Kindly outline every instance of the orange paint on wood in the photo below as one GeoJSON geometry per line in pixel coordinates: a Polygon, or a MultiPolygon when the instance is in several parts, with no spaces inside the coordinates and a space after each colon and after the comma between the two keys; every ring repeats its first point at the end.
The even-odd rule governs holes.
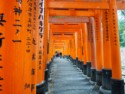
{"type": "Polygon", "coordinates": [[[108,69],[112,69],[111,58],[111,47],[110,43],[111,39],[110,41],[110,34],[109,36],[110,31],[109,22],[109,11],[108,10],[104,10],[102,15],[102,19],[103,33],[103,55],[104,57],[103,68],[108,69]]]}
{"type": "Polygon", "coordinates": [[[103,58],[103,45],[102,41],[103,43],[102,35],[101,22],[101,11],[98,11],[97,9],[95,17],[95,40],[96,44],[95,42],[96,46],[96,67],[97,71],[101,71],[102,70],[103,58]]]}
{"type": "Polygon", "coordinates": [[[115,79],[121,80],[122,78],[121,66],[120,53],[120,45],[119,38],[118,25],[117,10],[116,1],[115,0],[111,0],[110,4],[109,17],[110,25],[109,23],[110,29],[110,33],[111,47],[111,58],[112,62],[111,60],[112,64],[112,78],[115,79]]]}
{"type": "Polygon", "coordinates": [[[89,51],[88,46],[88,35],[87,24],[85,23],[82,24],[83,28],[83,49],[84,53],[83,51],[84,55],[84,63],[85,65],[88,61],[89,63],[88,49],[89,51]]]}
{"type": "Polygon", "coordinates": [[[91,48],[91,58],[92,64],[92,68],[96,68],[96,60],[95,57],[96,59],[95,50],[95,32],[94,34],[95,30],[94,19],[92,18],[90,18],[90,34],[91,48]]]}

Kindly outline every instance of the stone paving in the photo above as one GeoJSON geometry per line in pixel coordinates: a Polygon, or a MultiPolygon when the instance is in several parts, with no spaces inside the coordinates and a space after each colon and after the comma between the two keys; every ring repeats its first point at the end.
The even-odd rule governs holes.
{"type": "Polygon", "coordinates": [[[48,94],[98,94],[98,88],[95,88],[95,85],[90,84],[89,80],[85,77],[87,76],[84,76],[81,70],[80,70],[69,61],[69,60],[61,58],[55,58],[54,61],[53,66],[52,64],[51,80],[49,84],[49,90],[48,94]]]}
{"type": "MultiPolygon", "coordinates": [[[[54,61],[53,66],[52,64],[51,81],[49,83],[49,92],[46,94],[99,94],[98,91],[99,93],[99,88],[94,85],[90,84],[90,83],[88,79],[87,80],[85,75],[83,75],[82,71],[81,71],[68,60],[67,59],[59,58],[55,58],[54,61]]],[[[121,55],[122,71],[123,78],[125,81],[125,56],[124,58],[125,54],[125,48],[121,48],[121,55]]]]}

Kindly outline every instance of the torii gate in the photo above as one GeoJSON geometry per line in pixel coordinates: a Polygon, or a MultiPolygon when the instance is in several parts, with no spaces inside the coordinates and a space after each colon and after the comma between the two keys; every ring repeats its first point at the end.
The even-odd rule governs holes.
{"type": "MultiPolygon", "coordinates": [[[[90,65],[92,65],[91,74],[91,81],[96,81],[99,86],[102,84],[100,91],[103,89],[108,90],[113,94],[124,94],[124,83],[122,79],[120,59],[120,50],[118,33],[117,14],[117,9],[125,9],[125,5],[124,1],[108,0],[97,1],[91,0],[88,1],[86,0],[31,0],[1,0],[0,3],[0,81],[1,79],[0,88],[0,93],[3,94],[44,94],[47,89],[48,82],[47,75],[48,70],[47,69],[47,65],[49,64],[49,60],[48,55],[50,54],[47,47],[51,48],[48,43],[51,41],[50,30],[50,24],[59,24],[68,23],[77,24],[81,23],[86,26],[81,26],[87,32],[83,32],[86,37],[84,41],[84,48],[89,48],[85,50],[89,53],[84,55],[89,58],[86,64],[84,64],[84,68],[88,70],[86,74],[90,78],[90,65]],[[103,33],[103,41],[101,35],[103,33]],[[104,32],[99,32],[102,31],[102,27],[104,32]],[[69,17],[63,17],[67,15],[69,17]],[[97,76],[97,79],[94,78],[97,76]],[[102,83],[101,80],[101,76],[102,78],[102,83]]],[[[79,29],[73,29],[76,31],[79,29]]]]}
{"type": "MultiPolygon", "coordinates": [[[[51,16],[78,16],[76,17],[81,16],[93,17],[93,18],[89,20],[92,20],[92,22],[90,22],[90,27],[93,28],[89,31],[93,31],[91,33],[92,39],[91,37],[92,42],[91,49],[91,55],[94,51],[96,53],[92,55],[92,56],[91,60],[96,63],[92,63],[92,69],[93,67],[92,73],[93,71],[91,79],[92,81],[96,81],[96,76],[97,76],[97,84],[100,85],[100,83],[101,79],[98,79],[101,75],[101,71],[103,67],[102,75],[103,77],[102,84],[102,89],[106,88],[106,90],[113,88],[112,89],[112,94],[118,94],[115,92],[119,92],[119,94],[123,94],[124,89],[123,88],[124,87],[121,72],[120,53],[120,49],[118,33],[117,13],[117,9],[124,9],[124,4],[122,1],[121,3],[117,1],[117,3],[115,0],[107,1],[106,0],[100,1],[94,1],[96,2],[88,1],[89,2],[85,1],[78,0],[72,1],[66,1],[56,0],[58,1],[53,0],[49,0],[48,3],[48,9],[50,13],[51,16]],[[105,72],[109,72],[107,73],[112,74],[112,82],[111,87],[108,87],[105,85],[108,84],[110,85],[110,80],[109,80],[105,77],[110,75],[103,76],[105,75],[105,72]],[[100,32],[101,30],[101,21],[103,24],[104,31],[103,33],[104,39],[102,42],[102,33],[100,32]],[[104,51],[103,50],[102,46],[103,47],[102,43],[104,43],[104,51]],[[106,78],[109,81],[108,83],[105,82],[106,78]],[[97,75],[96,72],[95,71],[97,71],[97,75]],[[118,86],[118,87],[115,86],[119,85],[118,86]],[[80,12],[81,9],[81,14],[80,12]],[[102,19],[103,16],[103,21],[102,19]],[[108,47],[109,49],[106,48],[108,47]],[[117,84],[120,83],[122,84],[117,84]],[[110,33],[109,31],[110,29],[110,33]],[[95,39],[96,37],[96,41],[95,39]],[[111,43],[111,47],[110,45],[111,43]],[[96,48],[95,46],[96,44],[96,48]],[[108,49],[108,53],[107,51],[108,49]],[[104,52],[104,54],[102,53],[104,52]],[[103,60],[104,58],[104,62],[103,60]],[[108,61],[108,65],[107,63],[108,61]],[[114,63],[115,61],[115,65],[114,63]],[[119,83],[116,83],[117,82],[119,83]],[[122,90],[121,88],[122,87],[122,90]]],[[[64,22],[60,20],[62,24],[64,22]]],[[[57,18],[58,20],[60,19],[58,18],[57,18]]]]}

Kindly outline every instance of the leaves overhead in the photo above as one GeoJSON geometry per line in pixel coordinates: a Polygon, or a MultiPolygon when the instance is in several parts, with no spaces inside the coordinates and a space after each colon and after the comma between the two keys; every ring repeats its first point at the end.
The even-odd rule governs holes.
{"type": "Polygon", "coordinates": [[[119,10],[118,13],[118,20],[119,28],[120,42],[121,47],[125,47],[125,11],[123,10],[119,10]]]}

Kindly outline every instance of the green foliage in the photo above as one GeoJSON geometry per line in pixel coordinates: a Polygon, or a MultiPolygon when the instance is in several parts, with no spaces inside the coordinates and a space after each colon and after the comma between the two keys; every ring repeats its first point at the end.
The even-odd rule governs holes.
{"type": "Polygon", "coordinates": [[[118,13],[118,20],[119,28],[120,42],[121,47],[125,47],[125,11],[123,10],[119,10],[118,13]]]}

